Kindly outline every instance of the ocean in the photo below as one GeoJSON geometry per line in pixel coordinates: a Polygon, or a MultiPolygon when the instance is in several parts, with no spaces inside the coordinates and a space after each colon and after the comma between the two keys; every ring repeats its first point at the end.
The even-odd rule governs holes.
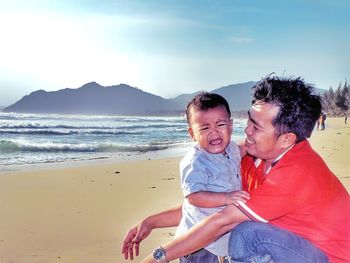
{"type": "MultiPolygon", "coordinates": [[[[193,143],[187,133],[187,123],[185,117],[106,116],[65,115],[0,113],[0,173],[23,169],[31,165],[36,167],[42,164],[75,163],[80,161],[101,160],[126,160],[182,156],[193,143]]],[[[233,140],[237,141],[244,138],[245,119],[234,119],[234,127],[233,140]]]]}

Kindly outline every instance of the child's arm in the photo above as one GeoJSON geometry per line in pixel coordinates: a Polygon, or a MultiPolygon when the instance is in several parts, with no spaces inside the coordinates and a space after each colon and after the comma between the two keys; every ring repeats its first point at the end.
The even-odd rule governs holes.
{"type": "Polygon", "coordinates": [[[208,208],[221,206],[235,204],[233,205],[238,205],[237,201],[241,201],[245,203],[250,197],[248,192],[244,191],[235,191],[226,193],[220,192],[199,191],[201,192],[190,193],[187,197],[186,197],[189,203],[195,206],[200,207],[208,208]]]}

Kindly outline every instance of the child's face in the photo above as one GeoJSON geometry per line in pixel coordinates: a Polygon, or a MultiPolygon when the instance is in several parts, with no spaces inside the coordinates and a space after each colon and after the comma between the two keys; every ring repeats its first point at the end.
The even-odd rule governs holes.
{"type": "Polygon", "coordinates": [[[210,153],[225,153],[225,149],[229,144],[231,139],[232,127],[232,121],[229,116],[229,115],[224,107],[215,107],[217,108],[209,109],[206,111],[202,111],[192,108],[191,111],[190,127],[189,127],[188,131],[192,139],[198,143],[201,148],[210,153]]]}

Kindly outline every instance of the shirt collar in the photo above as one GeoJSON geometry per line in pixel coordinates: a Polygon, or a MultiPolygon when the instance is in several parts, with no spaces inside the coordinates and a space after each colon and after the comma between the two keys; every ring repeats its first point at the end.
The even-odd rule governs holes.
{"type": "MultiPolygon", "coordinates": [[[[265,175],[267,175],[270,171],[277,163],[288,151],[292,149],[295,144],[295,143],[293,144],[289,147],[276,158],[275,159],[271,164],[269,168],[267,170],[265,175]]],[[[255,167],[257,167],[261,164],[262,160],[263,159],[256,158],[254,163],[255,165],[255,167]]]]}

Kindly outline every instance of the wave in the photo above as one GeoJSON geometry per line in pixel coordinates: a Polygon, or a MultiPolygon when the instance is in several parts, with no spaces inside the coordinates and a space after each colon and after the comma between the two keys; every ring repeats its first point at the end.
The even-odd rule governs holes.
{"type": "Polygon", "coordinates": [[[83,134],[94,135],[92,134],[101,135],[133,135],[142,134],[142,132],[134,131],[129,131],[107,130],[82,130],[78,131],[66,130],[43,130],[21,129],[17,130],[7,129],[0,129],[0,134],[5,134],[26,135],[66,135],[83,134]]]}
{"type": "Polygon", "coordinates": [[[9,123],[5,124],[2,124],[0,127],[2,129],[65,129],[69,130],[82,129],[97,129],[102,128],[107,129],[112,127],[96,126],[87,126],[83,125],[79,126],[69,125],[60,125],[62,124],[56,125],[45,125],[37,123],[16,124],[9,123]]]}
{"type": "Polygon", "coordinates": [[[1,140],[0,143],[0,152],[2,153],[18,151],[19,150],[19,146],[15,143],[11,142],[13,141],[1,140]]]}
{"type": "Polygon", "coordinates": [[[9,120],[7,119],[16,120],[54,120],[68,120],[79,121],[83,120],[90,121],[99,121],[103,120],[114,121],[112,120],[118,121],[133,122],[137,121],[158,122],[165,122],[169,121],[174,122],[181,122],[184,120],[186,120],[185,117],[177,116],[131,116],[109,115],[74,115],[68,114],[70,115],[60,114],[53,114],[21,113],[10,113],[0,112],[0,120],[2,119],[9,120]]]}
{"type": "Polygon", "coordinates": [[[0,140],[0,151],[3,152],[60,152],[70,152],[68,151],[75,152],[73,151],[80,152],[92,152],[96,150],[96,146],[87,144],[78,144],[56,143],[49,142],[45,143],[32,143],[27,141],[21,140],[0,140]]]}
{"type": "Polygon", "coordinates": [[[0,112],[0,120],[35,121],[46,121],[71,122],[133,122],[146,122],[150,123],[163,122],[174,122],[172,123],[181,122],[179,123],[186,122],[186,119],[182,117],[164,116],[127,116],[105,115],[70,115],[48,114],[12,113],[0,112]]]}
{"type": "Polygon", "coordinates": [[[126,144],[106,143],[55,143],[51,142],[41,143],[34,143],[23,140],[0,140],[0,153],[23,152],[143,152],[161,150],[167,149],[171,147],[176,147],[186,145],[186,143],[180,142],[171,142],[167,141],[159,142],[152,142],[147,144],[131,145],[126,144]]]}
{"type": "Polygon", "coordinates": [[[175,124],[170,123],[160,124],[146,124],[148,123],[142,124],[124,125],[104,126],[100,126],[78,125],[80,126],[74,125],[60,125],[62,124],[56,125],[45,125],[37,123],[19,124],[14,124],[10,123],[2,124],[0,122],[0,128],[1,130],[24,129],[58,129],[75,130],[84,129],[89,130],[87,129],[93,130],[120,129],[137,129],[164,128],[171,128],[178,127],[180,128],[186,126],[173,123],[175,124]]]}
{"type": "Polygon", "coordinates": [[[178,117],[138,117],[134,116],[136,117],[125,117],[116,119],[117,121],[130,122],[149,122],[166,123],[170,123],[168,122],[175,123],[186,123],[186,119],[178,117]]]}

